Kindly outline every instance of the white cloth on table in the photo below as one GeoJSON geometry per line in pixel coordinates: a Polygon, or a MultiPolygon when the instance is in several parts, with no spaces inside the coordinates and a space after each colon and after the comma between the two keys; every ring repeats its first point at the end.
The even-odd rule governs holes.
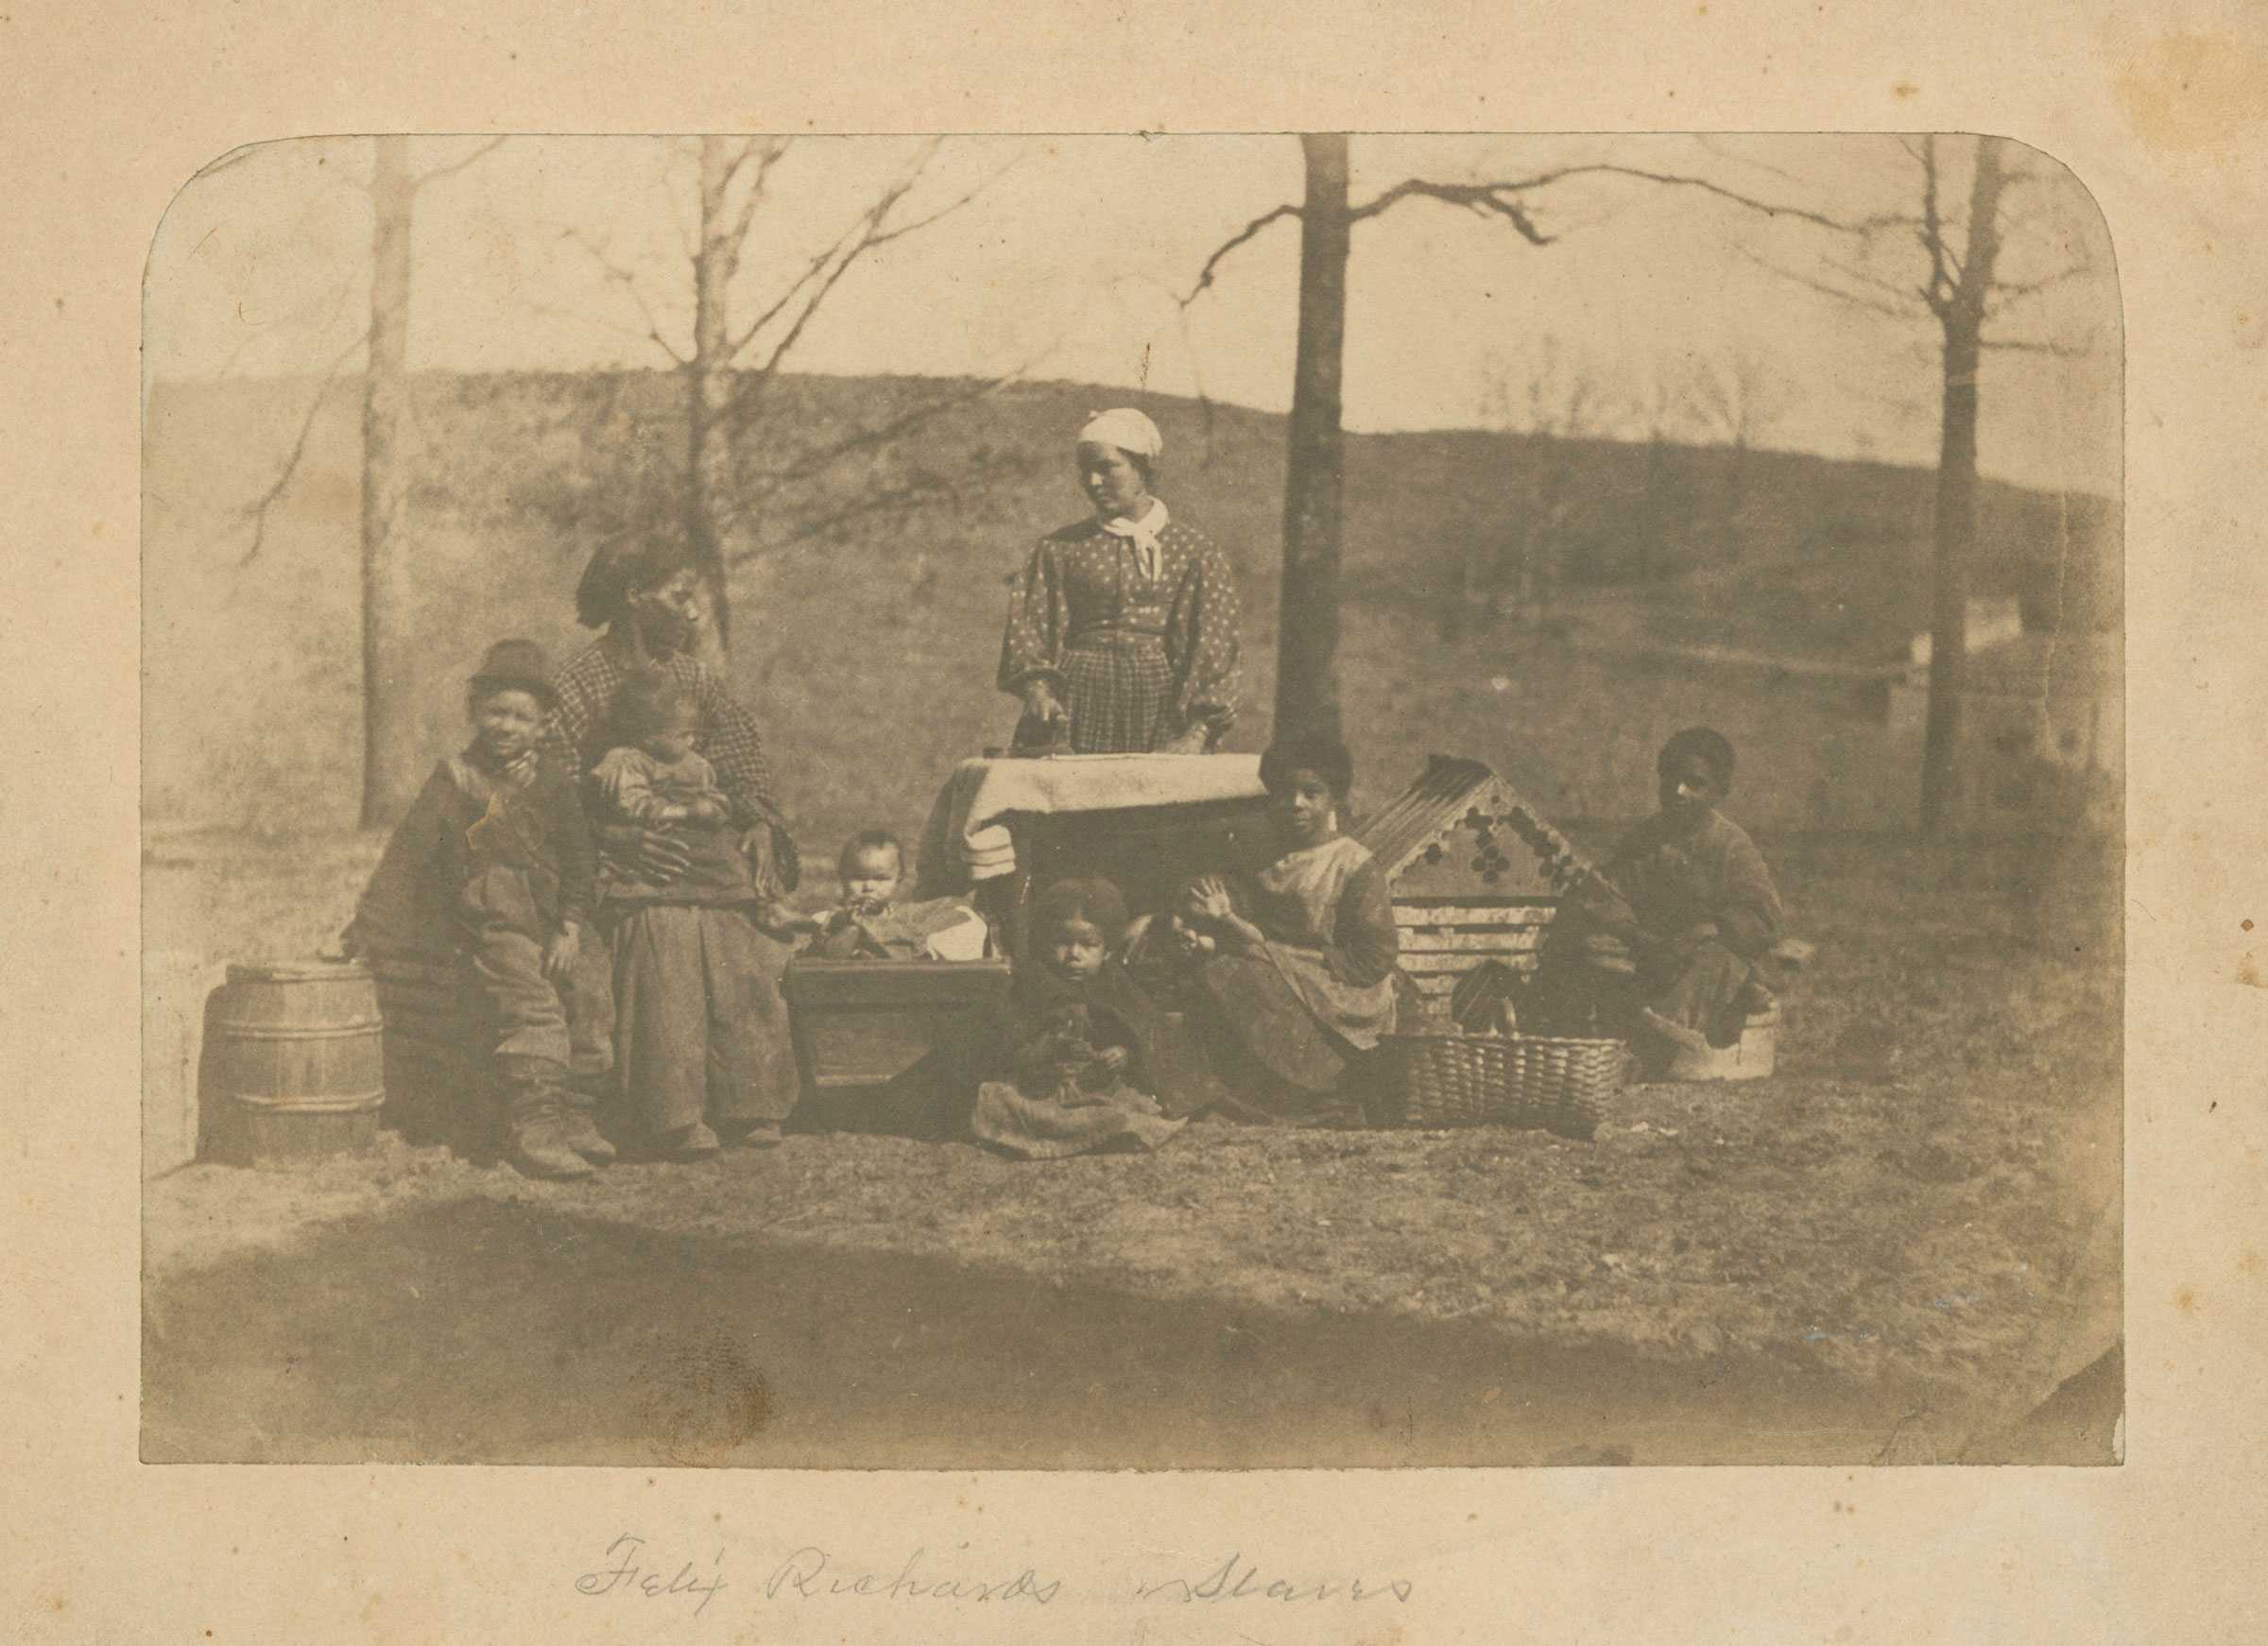
{"type": "Polygon", "coordinates": [[[971,759],[958,764],[938,795],[922,835],[919,874],[922,896],[948,895],[978,882],[1012,874],[1019,867],[1008,818],[1017,814],[1057,814],[1264,797],[1257,754],[1109,754],[1022,759],[971,759]]]}

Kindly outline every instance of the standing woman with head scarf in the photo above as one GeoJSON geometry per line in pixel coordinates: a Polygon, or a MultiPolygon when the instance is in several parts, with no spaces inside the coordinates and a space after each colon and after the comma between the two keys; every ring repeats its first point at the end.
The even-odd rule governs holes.
{"type": "Polygon", "coordinates": [[[1240,607],[1228,559],[1206,535],[1152,493],[1163,440],[1155,423],[1140,411],[1124,408],[1100,413],[1079,431],[1076,447],[1077,472],[1094,510],[1090,518],[1049,534],[1034,550],[1015,586],[1000,660],[999,686],[1023,702],[1019,746],[1067,746],[1074,753],[1201,753],[1215,746],[1236,713],[1241,688],[1240,607]]]}

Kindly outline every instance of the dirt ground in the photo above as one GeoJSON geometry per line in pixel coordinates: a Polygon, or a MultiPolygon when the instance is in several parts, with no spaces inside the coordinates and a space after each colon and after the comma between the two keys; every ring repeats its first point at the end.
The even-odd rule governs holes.
{"type": "Polygon", "coordinates": [[[2110,1460],[2118,1401],[2119,981],[2074,887],[2101,887],[2099,865],[1843,835],[1766,842],[1819,959],[1789,1005],[1778,1076],[1748,1085],[1632,1087],[1592,1143],[1522,1131],[1323,1133],[1194,1126],[1156,1155],[1012,1165],[971,1146],[824,1133],[709,1163],[617,1165],[587,1184],[541,1185],[388,1139],[377,1153],[291,1174],[199,1163],[149,1184],[146,1205],[145,1455],[151,1459],[393,1459],[994,1466],[2110,1460]]]}

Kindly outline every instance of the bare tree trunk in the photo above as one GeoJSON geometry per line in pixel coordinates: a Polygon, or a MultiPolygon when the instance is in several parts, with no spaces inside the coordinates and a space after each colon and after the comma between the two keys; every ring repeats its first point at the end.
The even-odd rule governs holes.
{"type": "Polygon", "coordinates": [[[1289,433],[1275,733],[1317,729],[1340,736],[1342,725],[1336,661],[1343,503],[1342,368],[1349,239],[1348,138],[1343,134],[1302,135],[1306,167],[1297,357],[1289,433]]]}
{"type": "Polygon", "coordinates": [[[732,486],[731,393],[729,289],[739,260],[741,246],[725,220],[725,196],[731,178],[731,159],[726,138],[703,137],[699,148],[699,241],[694,257],[695,310],[693,354],[685,369],[688,382],[688,456],[685,529],[688,550],[701,577],[717,647],[730,648],[730,616],[725,562],[726,511],[732,486]]]}
{"type": "Polygon", "coordinates": [[[1959,751],[1966,656],[1966,611],[1975,518],[1978,371],[1985,301],[1992,286],[1999,242],[1997,214],[2002,179],[2000,146],[1995,139],[1980,138],[1972,186],[1967,252],[1958,280],[1939,311],[1943,332],[1944,389],[1934,519],[1933,619],[1922,777],[1921,825],[1925,833],[1940,832],[1955,821],[1959,803],[1959,751]]]}
{"type": "Polygon", "coordinates": [[[368,360],[364,389],[361,539],[364,753],[360,820],[365,829],[388,825],[407,809],[418,776],[418,729],[404,701],[409,672],[409,598],[399,546],[388,540],[402,489],[398,450],[404,401],[408,391],[405,366],[410,289],[412,207],[417,183],[407,170],[407,139],[396,136],[377,136],[370,187],[374,221],[368,360]]]}

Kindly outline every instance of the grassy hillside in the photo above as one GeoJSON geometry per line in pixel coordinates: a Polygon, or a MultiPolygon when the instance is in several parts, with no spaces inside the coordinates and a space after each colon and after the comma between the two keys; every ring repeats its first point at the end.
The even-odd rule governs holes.
{"type": "MultiPolygon", "coordinates": [[[[1666,583],[1623,586],[1647,520],[1644,450],[1603,441],[1525,448],[1476,433],[1350,437],[1344,659],[1349,737],[1370,793],[1398,783],[1430,747],[1486,758],[1559,816],[1624,816],[1646,805],[1651,752],[1674,726],[1709,719],[1744,746],[1738,813],[1768,827],[1898,827],[1910,812],[1911,773],[1888,769],[1878,707],[1849,688],[1686,669],[1581,651],[1586,613],[1630,615],[1657,638],[1866,659],[1889,656],[1925,618],[1929,473],[1778,453],[1751,456],[1737,563],[1710,562],[1722,545],[1666,544],[1686,572],[1666,583]],[[1557,639],[1490,629],[1445,642],[1441,613],[1467,550],[1515,529],[1540,462],[1561,463],[1572,506],[1556,530],[1568,559],[1557,639]]],[[[1089,410],[1125,392],[1036,383],[955,409],[895,449],[864,454],[792,499],[766,535],[790,541],[738,576],[733,671],[771,738],[799,833],[821,848],[859,824],[916,827],[951,761],[1005,740],[1013,706],[991,689],[1006,576],[1033,537],[1081,513],[1064,442],[1089,410]],[[866,515],[799,537],[805,525],[912,478],[950,485],[902,517],[866,515]]],[[[148,402],[145,515],[145,798],[154,822],[283,832],[352,826],[358,764],[358,397],[342,384],[327,399],[255,558],[240,510],[272,483],[314,388],[304,383],[159,384],[148,402]]],[[[576,647],[569,593],[622,485],[624,449],[681,450],[679,384],[659,373],[420,378],[413,401],[422,470],[395,527],[421,577],[416,645],[430,665],[411,686],[428,748],[438,755],[459,735],[461,677],[486,643],[510,632],[576,647]]],[[[1163,493],[1229,547],[1245,573],[1249,707],[1234,746],[1263,743],[1271,696],[1283,454],[1280,418],[1143,397],[1168,436],[1163,493]]],[[[2116,513],[2099,499],[2056,499],[1988,483],[1982,497],[1980,592],[2012,591],[2070,621],[2115,622],[2116,513]]],[[[793,379],[779,385],[756,462],[810,450],[940,389],[902,380],[793,379]]],[[[1670,452],[1667,488],[1705,514],[1727,479],[1723,452],[1670,452]]]]}

